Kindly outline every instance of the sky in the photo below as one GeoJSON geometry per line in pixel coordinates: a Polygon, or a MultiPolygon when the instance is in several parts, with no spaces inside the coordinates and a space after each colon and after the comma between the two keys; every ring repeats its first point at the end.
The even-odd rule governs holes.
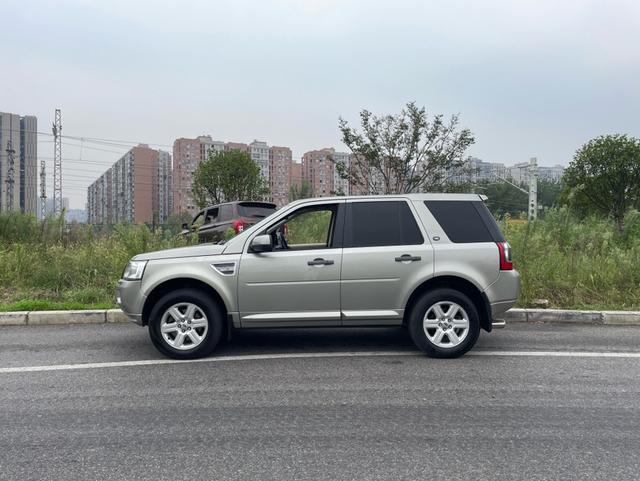
{"type": "Polygon", "coordinates": [[[397,113],[411,100],[434,114],[460,114],[461,125],[473,131],[476,141],[467,154],[489,161],[511,164],[537,157],[540,165],[568,164],[576,150],[591,138],[608,133],[624,133],[640,138],[640,2],[636,0],[447,0],[381,0],[185,0],[172,2],[124,0],[0,0],[0,111],[39,117],[39,156],[52,172],[53,143],[49,135],[56,107],[62,110],[63,134],[71,137],[113,139],[122,143],[104,144],[67,138],[63,144],[63,195],[70,198],[72,208],[84,208],[87,186],[123,154],[131,143],[141,142],[170,151],[175,138],[209,134],[216,140],[250,142],[256,139],[291,147],[296,161],[308,150],[332,146],[343,151],[338,128],[339,117],[356,124],[362,108],[378,114],[397,113]]]}

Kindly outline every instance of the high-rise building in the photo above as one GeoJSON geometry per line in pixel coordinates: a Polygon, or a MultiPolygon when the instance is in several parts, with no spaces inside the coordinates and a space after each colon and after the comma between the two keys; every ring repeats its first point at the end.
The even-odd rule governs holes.
{"type": "Polygon", "coordinates": [[[507,169],[504,164],[484,161],[478,158],[469,157],[460,168],[452,169],[447,176],[447,181],[453,183],[465,183],[469,182],[474,183],[494,180],[498,177],[503,178],[507,175],[507,169]]]}
{"type": "Polygon", "coordinates": [[[298,162],[292,162],[291,171],[291,187],[296,187],[300,188],[302,184],[303,179],[302,168],[302,164],[298,162]]]}
{"type": "Polygon", "coordinates": [[[335,164],[339,164],[344,165],[345,169],[349,169],[350,165],[351,155],[347,153],[341,152],[334,152],[332,156],[334,163],[334,169],[333,190],[335,194],[340,195],[351,195],[351,187],[348,179],[341,177],[340,172],[338,168],[336,168],[335,164]]]}
{"type": "Polygon", "coordinates": [[[252,159],[260,169],[260,174],[265,181],[269,186],[269,147],[266,142],[254,140],[249,146],[249,153],[252,159]]]}
{"type": "Polygon", "coordinates": [[[350,168],[351,158],[351,154],[340,152],[336,152],[334,148],[326,148],[318,150],[310,151],[305,153],[302,158],[301,174],[302,180],[308,181],[311,187],[313,196],[321,197],[335,195],[349,195],[355,192],[347,179],[344,179],[340,176],[339,171],[336,167],[336,163],[344,164],[346,168],[350,168]]]}
{"type": "Polygon", "coordinates": [[[197,167],[202,160],[205,149],[201,147],[202,143],[198,138],[194,139],[181,138],[174,141],[173,148],[173,211],[177,213],[184,212],[188,212],[193,215],[197,210],[192,193],[193,175],[197,167]]]}
{"type": "Polygon", "coordinates": [[[0,211],[6,211],[10,208],[35,215],[38,209],[37,170],[37,118],[33,116],[22,116],[15,114],[0,112],[0,211]],[[10,162],[9,149],[9,143],[11,146],[13,162],[10,162]],[[9,197],[12,190],[11,200],[9,197]]]}
{"type": "Polygon", "coordinates": [[[164,223],[168,217],[173,211],[172,167],[171,156],[167,151],[158,150],[158,159],[155,179],[154,183],[157,187],[154,197],[154,212],[157,212],[156,221],[160,223],[164,223]]]}
{"type": "Polygon", "coordinates": [[[244,143],[232,142],[226,142],[224,145],[224,150],[227,151],[238,150],[242,152],[249,152],[249,145],[244,143]]]}
{"type": "Polygon", "coordinates": [[[269,184],[271,201],[280,207],[288,203],[290,190],[292,183],[292,152],[290,148],[286,147],[278,147],[274,146],[269,148],[269,184]]]}
{"type": "Polygon", "coordinates": [[[172,203],[171,194],[172,190],[171,185],[172,177],[167,173],[171,171],[169,153],[149,148],[147,145],[142,144],[133,148],[121,158],[106,172],[88,187],[87,208],[88,222],[96,224],[125,223],[164,223],[170,212],[169,207],[172,203]]]}
{"type": "Polygon", "coordinates": [[[331,196],[334,192],[334,177],[335,169],[331,159],[336,150],[332,148],[324,148],[324,149],[309,151],[304,154],[302,158],[302,178],[310,183],[313,196],[320,197],[331,196]]]}

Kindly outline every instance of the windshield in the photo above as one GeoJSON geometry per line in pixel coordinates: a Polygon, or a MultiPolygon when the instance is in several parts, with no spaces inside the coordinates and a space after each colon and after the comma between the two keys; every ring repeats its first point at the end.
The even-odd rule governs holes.
{"type": "Polygon", "coordinates": [[[275,204],[258,202],[245,202],[238,204],[239,214],[243,217],[256,217],[263,218],[268,216],[275,212],[276,208],[275,204]]]}

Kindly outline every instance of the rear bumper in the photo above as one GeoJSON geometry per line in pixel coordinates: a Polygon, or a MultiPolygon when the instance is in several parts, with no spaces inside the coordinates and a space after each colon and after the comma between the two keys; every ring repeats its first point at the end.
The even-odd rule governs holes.
{"type": "Polygon", "coordinates": [[[520,276],[515,269],[510,271],[501,271],[495,282],[485,289],[484,294],[486,295],[490,305],[491,317],[494,320],[502,320],[505,312],[515,305],[520,291],[520,276]]]}

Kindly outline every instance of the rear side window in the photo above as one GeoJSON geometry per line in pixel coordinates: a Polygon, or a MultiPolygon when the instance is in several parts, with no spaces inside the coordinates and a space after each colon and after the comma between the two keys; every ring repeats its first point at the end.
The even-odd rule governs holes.
{"type": "Polygon", "coordinates": [[[505,242],[497,224],[482,201],[442,201],[424,201],[426,205],[452,242],[457,243],[498,242],[505,242]]]}
{"type": "Polygon", "coordinates": [[[424,240],[413,214],[405,201],[382,201],[380,202],[355,202],[348,204],[345,229],[345,247],[368,247],[379,246],[412,245],[422,244],[424,240]]]}
{"type": "Polygon", "coordinates": [[[232,220],[234,216],[233,214],[234,210],[232,204],[224,204],[219,206],[219,212],[218,221],[221,222],[232,220]]]}

